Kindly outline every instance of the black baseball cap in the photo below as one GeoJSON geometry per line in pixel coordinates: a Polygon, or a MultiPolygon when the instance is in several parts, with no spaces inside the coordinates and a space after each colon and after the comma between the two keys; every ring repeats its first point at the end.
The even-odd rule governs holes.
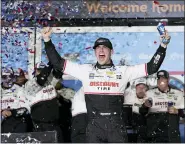
{"type": "Polygon", "coordinates": [[[97,46],[102,45],[103,45],[111,49],[113,49],[112,44],[109,39],[100,37],[100,38],[97,39],[94,44],[93,48],[94,50],[97,46]]]}
{"type": "Polygon", "coordinates": [[[157,78],[163,77],[167,79],[169,78],[169,73],[165,70],[161,70],[157,72],[157,78]]]}

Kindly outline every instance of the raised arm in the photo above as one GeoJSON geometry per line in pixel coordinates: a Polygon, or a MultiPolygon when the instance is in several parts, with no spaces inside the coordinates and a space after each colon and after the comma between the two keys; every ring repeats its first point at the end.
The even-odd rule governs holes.
{"type": "Polygon", "coordinates": [[[133,66],[128,66],[127,70],[126,70],[128,74],[129,81],[133,80],[134,79],[138,79],[136,78],[142,77],[156,73],[159,69],[161,65],[162,64],[166,54],[166,49],[168,44],[166,44],[162,43],[162,40],[165,36],[165,39],[169,39],[172,38],[168,35],[167,31],[164,36],[163,34],[160,38],[161,39],[161,43],[155,54],[154,54],[152,58],[148,63],[144,64],[137,65],[133,66]]]}
{"type": "Polygon", "coordinates": [[[82,67],[84,66],[74,63],[68,60],[63,59],[56,50],[55,47],[50,38],[51,32],[52,34],[52,29],[47,27],[43,29],[42,34],[44,41],[45,46],[45,50],[49,60],[52,64],[54,69],[60,70],[61,71],[66,74],[70,75],[80,80],[82,80],[84,76],[82,73],[82,72],[86,71],[86,69],[82,67]]]}
{"type": "Polygon", "coordinates": [[[24,88],[25,86],[24,92],[25,92],[27,96],[33,96],[42,89],[48,79],[48,77],[50,74],[52,69],[52,65],[48,64],[50,65],[48,65],[41,69],[41,72],[34,77],[35,78],[30,79],[25,83],[24,88]]]}

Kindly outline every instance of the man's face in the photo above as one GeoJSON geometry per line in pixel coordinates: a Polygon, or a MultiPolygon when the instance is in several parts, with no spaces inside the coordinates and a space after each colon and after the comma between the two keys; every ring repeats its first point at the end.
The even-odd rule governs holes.
{"type": "Polygon", "coordinates": [[[157,81],[157,85],[160,90],[162,91],[166,91],[168,87],[169,79],[168,79],[164,77],[159,77],[157,81]]]}
{"type": "Polygon", "coordinates": [[[1,83],[4,88],[8,88],[7,89],[12,87],[13,86],[13,82],[14,80],[12,76],[8,75],[2,75],[1,78],[1,82],[3,83],[1,83]]]}
{"type": "Polygon", "coordinates": [[[112,50],[109,48],[103,45],[98,45],[100,46],[97,46],[95,50],[95,54],[97,58],[97,60],[100,65],[109,64],[111,59],[111,55],[113,54],[113,50],[112,50]]]}
{"type": "Polygon", "coordinates": [[[17,83],[21,85],[23,85],[24,84],[26,79],[25,76],[17,76],[16,80],[16,84],[17,83]]]}
{"type": "Polygon", "coordinates": [[[139,84],[137,85],[136,86],[136,93],[137,97],[141,99],[145,97],[147,89],[147,86],[144,84],[139,84]]]}

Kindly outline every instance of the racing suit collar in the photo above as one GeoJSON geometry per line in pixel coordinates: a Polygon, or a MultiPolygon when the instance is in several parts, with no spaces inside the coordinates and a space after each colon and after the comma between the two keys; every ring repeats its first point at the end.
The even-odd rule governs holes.
{"type": "Polygon", "coordinates": [[[170,92],[171,88],[172,87],[168,86],[168,90],[166,91],[161,91],[158,87],[158,90],[162,93],[166,93],[170,92]]]}
{"type": "Polygon", "coordinates": [[[112,59],[110,64],[107,64],[101,65],[97,62],[95,66],[96,67],[99,69],[104,69],[114,67],[114,65],[112,61],[112,59]]]}

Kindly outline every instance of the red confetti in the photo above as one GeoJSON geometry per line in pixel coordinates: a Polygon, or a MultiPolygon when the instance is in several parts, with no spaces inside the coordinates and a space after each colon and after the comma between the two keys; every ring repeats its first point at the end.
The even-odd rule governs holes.
{"type": "Polygon", "coordinates": [[[40,18],[38,21],[39,24],[41,24],[40,18]]]}
{"type": "Polygon", "coordinates": [[[91,48],[92,47],[86,47],[88,48],[84,48],[87,50],[91,48]]]}
{"type": "Polygon", "coordinates": [[[157,44],[157,41],[154,41],[154,44],[157,44]]]}
{"type": "Polygon", "coordinates": [[[52,16],[51,15],[50,19],[53,20],[56,18],[52,16]]]}
{"type": "Polygon", "coordinates": [[[30,49],[29,52],[31,53],[35,53],[35,51],[30,49]]]}
{"type": "Polygon", "coordinates": [[[35,51],[31,49],[28,49],[27,47],[27,51],[29,51],[31,53],[35,53],[35,51]]]}
{"type": "Polygon", "coordinates": [[[28,9],[25,7],[22,9],[25,11],[28,9]]]}
{"type": "Polygon", "coordinates": [[[19,7],[18,10],[19,14],[21,11],[21,9],[19,7]]]}
{"type": "Polygon", "coordinates": [[[55,14],[58,15],[58,9],[55,9],[55,14]]]}
{"type": "Polygon", "coordinates": [[[166,22],[162,22],[165,27],[167,24],[166,22]]]}
{"type": "Polygon", "coordinates": [[[161,4],[157,1],[154,1],[154,4],[159,5],[161,4]]]}

